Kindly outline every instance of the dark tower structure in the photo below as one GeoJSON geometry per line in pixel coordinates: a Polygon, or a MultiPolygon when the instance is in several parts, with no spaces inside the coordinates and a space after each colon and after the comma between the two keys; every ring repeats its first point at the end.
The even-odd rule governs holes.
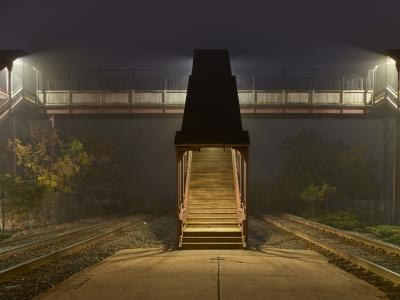
{"type": "Polygon", "coordinates": [[[194,54],[192,72],[189,79],[184,113],[181,131],[177,132],[175,138],[175,145],[249,145],[249,137],[247,131],[243,131],[242,126],[236,80],[235,76],[232,75],[231,70],[229,54],[227,50],[210,50],[195,50],[194,54]]]}
{"type": "Polygon", "coordinates": [[[204,50],[194,50],[192,73],[189,78],[185,107],[181,131],[176,132],[175,141],[177,160],[177,195],[178,247],[183,248],[245,248],[247,243],[247,218],[246,203],[247,199],[248,147],[250,143],[248,132],[243,130],[242,126],[236,80],[231,71],[229,54],[227,50],[204,50]]]}

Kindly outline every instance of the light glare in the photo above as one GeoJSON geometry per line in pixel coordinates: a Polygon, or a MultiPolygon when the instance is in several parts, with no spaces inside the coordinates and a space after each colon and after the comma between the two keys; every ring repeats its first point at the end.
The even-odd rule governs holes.
{"type": "Polygon", "coordinates": [[[390,57],[387,57],[386,64],[389,65],[395,65],[396,63],[396,61],[390,57]]]}
{"type": "Polygon", "coordinates": [[[23,59],[22,58],[18,58],[14,60],[13,63],[14,66],[18,66],[23,65],[23,59]]]}

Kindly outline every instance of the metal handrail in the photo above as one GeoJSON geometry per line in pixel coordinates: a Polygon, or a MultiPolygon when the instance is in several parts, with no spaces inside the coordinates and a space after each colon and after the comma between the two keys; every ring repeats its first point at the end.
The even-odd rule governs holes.
{"type": "Polygon", "coordinates": [[[241,231],[242,237],[242,241],[245,248],[246,244],[246,238],[244,230],[244,223],[246,219],[246,209],[245,205],[242,200],[242,195],[240,189],[240,183],[239,178],[241,178],[240,174],[241,170],[241,168],[237,166],[237,162],[236,155],[237,150],[231,149],[232,157],[233,173],[234,179],[235,193],[236,203],[236,207],[238,219],[238,225],[241,231]]]}
{"type": "MultiPolygon", "coordinates": [[[[187,155],[186,170],[184,170],[184,189],[182,197],[183,200],[180,206],[179,218],[181,222],[181,229],[179,239],[179,247],[183,246],[182,245],[183,237],[183,232],[186,227],[187,221],[187,215],[188,197],[190,181],[190,177],[192,160],[192,151],[188,151],[186,155],[187,155]]],[[[185,157],[183,157],[183,160],[185,160],[185,157]]]]}
{"type": "Polygon", "coordinates": [[[388,92],[387,98],[392,105],[396,108],[398,108],[397,99],[398,101],[398,96],[396,91],[389,85],[387,85],[386,89],[388,92]]]}

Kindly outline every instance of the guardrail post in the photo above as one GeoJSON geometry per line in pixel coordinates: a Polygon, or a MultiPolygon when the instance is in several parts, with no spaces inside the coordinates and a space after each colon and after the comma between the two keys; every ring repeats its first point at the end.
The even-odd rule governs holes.
{"type": "Polygon", "coordinates": [[[47,76],[46,71],[42,71],[42,77],[41,75],[42,83],[42,91],[43,101],[43,105],[47,105],[46,87],[47,76]]]}
{"type": "Polygon", "coordinates": [[[396,114],[394,122],[394,132],[393,136],[394,136],[393,170],[393,192],[392,201],[391,216],[391,220],[392,224],[398,224],[399,222],[398,218],[397,217],[397,209],[396,205],[398,202],[400,197],[399,196],[400,191],[399,188],[399,180],[398,176],[399,172],[399,159],[400,141],[399,137],[400,131],[400,119],[398,114],[396,114]]]}
{"type": "Polygon", "coordinates": [[[255,83],[255,72],[253,72],[252,75],[252,87],[253,103],[253,109],[254,113],[256,113],[257,97],[255,83]]]}
{"type": "Polygon", "coordinates": [[[284,69],[282,72],[282,85],[283,91],[282,89],[283,104],[286,105],[287,103],[287,94],[285,90],[285,73],[286,73],[284,69]]]}
{"type": "Polygon", "coordinates": [[[311,72],[311,90],[309,98],[309,103],[312,107],[314,105],[315,89],[315,81],[314,83],[315,77],[315,71],[313,70],[311,70],[312,74],[311,72]]]}
{"type": "Polygon", "coordinates": [[[362,78],[363,80],[364,95],[363,96],[363,105],[366,106],[367,104],[368,89],[367,85],[368,81],[368,71],[365,73],[364,73],[362,78]]]}
{"type": "Polygon", "coordinates": [[[68,83],[69,99],[69,106],[71,107],[73,103],[72,102],[73,98],[72,100],[72,90],[71,77],[70,70],[67,70],[67,77],[68,83]]]}
{"type": "Polygon", "coordinates": [[[100,89],[100,103],[102,106],[103,102],[103,71],[101,68],[99,71],[99,75],[100,79],[99,77],[100,89]]]}
{"type": "Polygon", "coordinates": [[[375,80],[376,72],[376,68],[373,68],[372,71],[372,86],[371,103],[373,107],[375,104],[375,80]]]}
{"type": "Polygon", "coordinates": [[[164,76],[164,87],[162,96],[163,112],[164,114],[166,111],[166,101],[167,93],[168,79],[167,72],[165,69],[164,76]]]}
{"type": "Polygon", "coordinates": [[[35,104],[38,105],[39,103],[39,93],[38,95],[39,89],[39,85],[38,78],[39,70],[37,70],[34,66],[33,68],[35,79],[35,104]]]}
{"type": "Polygon", "coordinates": [[[345,75],[344,71],[342,71],[341,86],[340,101],[339,99],[340,103],[341,109],[343,109],[344,103],[344,96],[345,80],[345,75]]]}
{"type": "Polygon", "coordinates": [[[131,72],[132,77],[132,81],[131,82],[132,86],[131,87],[131,97],[132,101],[131,106],[131,111],[134,112],[135,96],[135,71],[133,68],[131,72]]]}
{"type": "MultiPolygon", "coordinates": [[[[7,82],[8,104],[8,139],[12,142],[15,138],[15,122],[12,109],[12,84],[11,69],[7,69],[7,82]]],[[[16,176],[16,155],[14,150],[10,149],[8,151],[8,162],[10,175],[16,176]]]]}

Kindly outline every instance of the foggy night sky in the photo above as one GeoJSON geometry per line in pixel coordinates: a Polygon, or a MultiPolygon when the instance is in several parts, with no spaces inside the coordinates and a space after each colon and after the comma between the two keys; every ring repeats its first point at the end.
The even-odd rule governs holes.
{"type": "Polygon", "coordinates": [[[230,50],[233,66],[265,68],[274,67],[301,68],[373,65],[377,54],[388,48],[400,47],[399,31],[400,25],[400,0],[337,0],[323,1],[319,0],[239,1],[214,0],[192,1],[176,1],[70,0],[66,1],[44,0],[1,0],[0,19],[1,48],[19,48],[38,55],[50,65],[63,65],[81,67],[99,67],[190,68],[193,48],[226,48],[230,50]]]}

